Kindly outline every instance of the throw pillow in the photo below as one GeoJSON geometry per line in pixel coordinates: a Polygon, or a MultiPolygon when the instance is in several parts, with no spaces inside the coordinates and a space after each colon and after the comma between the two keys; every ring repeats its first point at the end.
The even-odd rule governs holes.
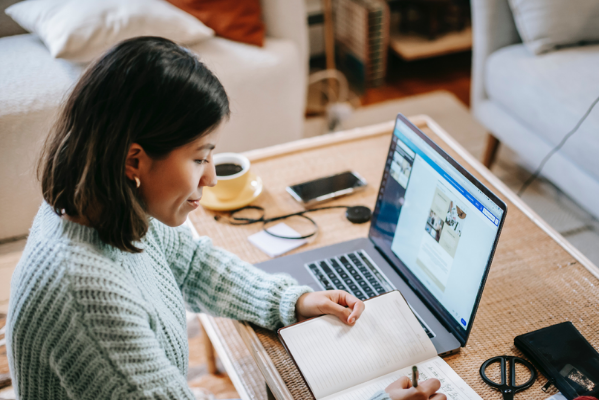
{"type": "Polygon", "coordinates": [[[38,35],[55,58],[63,58],[80,62],[88,62],[101,55],[114,45],[126,39],[141,36],[160,36],[181,44],[195,43],[213,36],[214,32],[195,18],[163,0],[28,0],[13,5],[4,11],[25,29],[38,35]]]}
{"type": "Polygon", "coordinates": [[[535,54],[541,54],[562,47],[590,43],[599,41],[599,0],[509,0],[518,31],[527,48],[535,54]]]}
{"type": "Polygon", "coordinates": [[[169,2],[192,15],[214,30],[215,34],[228,39],[253,45],[262,46],[264,41],[265,29],[262,19],[261,7],[260,0],[168,0],[169,2]]]}

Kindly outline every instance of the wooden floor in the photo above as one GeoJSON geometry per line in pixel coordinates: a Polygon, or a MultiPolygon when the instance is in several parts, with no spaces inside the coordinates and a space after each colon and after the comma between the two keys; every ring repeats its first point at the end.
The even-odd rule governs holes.
{"type": "Polygon", "coordinates": [[[363,105],[369,105],[388,100],[396,99],[439,90],[445,90],[451,92],[466,105],[470,106],[471,58],[471,52],[464,52],[438,57],[408,62],[403,61],[390,52],[388,59],[387,78],[385,84],[380,87],[368,89],[361,99],[363,105]]]}
{"type": "MultiPolygon", "coordinates": [[[[384,84],[378,87],[368,89],[363,93],[359,94],[359,103],[349,99],[355,108],[359,105],[367,106],[382,102],[414,96],[441,90],[447,91],[453,94],[466,106],[470,107],[471,67],[471,51],[412,61],[404,61],[391,51],[388,56],[387,75],[384,84]]],[[[325,81],[322,86],[311,86],[308,95],[308,104],[305,117],[313,117],[324,116],[327,101],[325,81]]],[[[311,59],[309,72],[313,73],[325,69],[325,63],[323,58],[311,59]]]]}
{"type": "Polygon", "coordinates": [[[202,388],[210,392],[218,399],[233,399],[240,398],[234,386],[220,363],[217,363],[219,370],[217,374],[211,374],[207,372],[205,340],[208,338],[201,332],[202,328],[197,318],[195,320],[188,322],[189,363],[188,370],[188,383],[190,387],[197,387],[202,388]]]}

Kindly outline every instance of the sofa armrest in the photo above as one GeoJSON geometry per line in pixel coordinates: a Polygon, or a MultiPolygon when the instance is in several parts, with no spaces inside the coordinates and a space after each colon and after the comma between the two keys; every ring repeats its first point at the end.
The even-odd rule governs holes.
{"type": "Polygon", "coordinates": [[[305,0],[261,0],[263,18],[266,29],[266,36],[275,38],[288,39],[292,41],[296,44],[301,62],[304,69],[304,75],[307,76],[308,70],[308,40],[307,17],[305,6],[305,0]]]}
{"type": "Polygon", "coordinates": [[[487,59],[492,53],[501,48],[509,45],[521,42],[520,37],[516,28],[513,16],[507,0],[471,0],[473,35],[472,64],[471,107],[474,112],[476,112],[476,107],[488,97],[484,87],[484,71],[487,59]]]}

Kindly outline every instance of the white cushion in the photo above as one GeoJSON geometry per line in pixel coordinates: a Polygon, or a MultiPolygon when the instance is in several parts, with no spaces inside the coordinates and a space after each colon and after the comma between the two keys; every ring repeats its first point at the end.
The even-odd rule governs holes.
{"type": "Polygon", "coordinates": [[[73,61],[88,62],[101,55],[113,46],[123,40],[139,36],[160,36],[181,44],[193,44],[215,35],[213,31],[204,25],[197,19],[163,0],[28,0],[16,4],[6,9],[6,13],[25,29],[38,35],[55,58],[65,58],[73,61]]]}
{"type": "MultiPolygon", "coordinates": [[[[297,48],[291,40],[266,39],[263,47],[253,46],[216,37],[189,47],[215,74],[222,83],[230,100],[231,116],[223,130],[217,151],[244,151],[300,139],[303,131],[303,108],[304,82],[297,48]]],[[[27,34],[0,38],[0,86],[6,90],[0,90],[0,133],[9,132],[11,128],[1,129],[6,118],[19,118],[41,138],[47,134],[50,120],[55,118],[57,107],[65,99],[83,71],[86,65],[60,59],[53,59],[36,35],[27,34]],[[37,125],[30,116],[34,111],[47,115],[42,125],[37,125]]]]}
{"type": "Polygon", "coordinates": [[[189,47],[214,73],[222,83],[230,100],[231,114],[230,120],[225,124],[215,152],[232,151],[237,152],[255,149],[300,139],[303,131],[305,83],[303,74],[304,66],[300,58],[297,46],[289,40],[272,39],[267,37],[262,48],[217,37],[189,47]]]}
{"type": "Polygon", "coordinates": [[[539,54],[553,50],[559,47],[595,42],[599,42],[599,0],[509,0],[519,34],[529,50],[535,54],[539,54]]]}
{"type": "MultiPolygon", "coordinates": [[[[599,95],[598,83],[599,75],[599,45],[563,49],[539,56],[531,55],[522,44],[503,47],[489,57],[486,66],[485,87],[490,99],[551,147],[556,146],[568,132],[572,130],[576,124],[599,95]]],[[[576,132],[568,140],[559,152],[599,181],[599,110],[597,105],[576,132]]]]}
{"type": "MultiPolygon", "coordinates": [[[[0,38],[0,88],[0,119],[7,115],[21,115],[25,116],[29,113],[50,111],[55,114],[56,109],[62,100],[65,100],[69,91],[78,79],[84,69],[85,65],[51,57],[48,50],[37,36],[30,34],[24,34],[0,38]]],[[[47,132],[42,132],[39,136],[45,136],[47,132]]]]}

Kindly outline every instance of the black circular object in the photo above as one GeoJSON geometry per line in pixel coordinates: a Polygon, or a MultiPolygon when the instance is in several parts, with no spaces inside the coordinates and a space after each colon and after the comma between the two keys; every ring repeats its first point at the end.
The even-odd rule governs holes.
{"type": "Polygon", "coordinates": [[[372,213],[370,209],[364,206],[353,206],[347,208],[346,215],[347,219],[351,222],[355,224],[359,224],[367,222],[371,219],[372,213]]]}

